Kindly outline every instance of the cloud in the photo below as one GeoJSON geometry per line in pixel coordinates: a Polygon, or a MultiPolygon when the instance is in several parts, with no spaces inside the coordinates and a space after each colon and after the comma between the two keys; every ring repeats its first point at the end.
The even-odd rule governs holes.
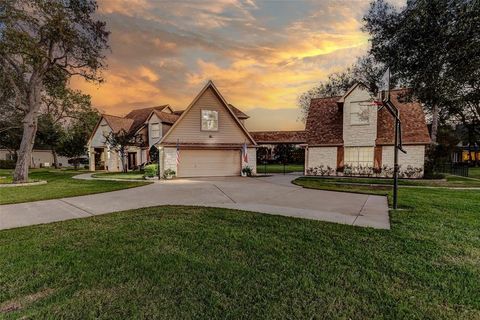
{"type": "MultiPolygon", "coordinates": [[[[111,33],[110,41],[113,52],[108,56],[109,69],[104,72],[106,83],[99,87],[74,79],[73,86],[91,94],[95,105],[109,113],[124,114],[133,108],[168,103],[179,109],[185,108],[208,79],[214,80],[229,102],[245,110],[273,110],[277,114],[287,114],[278,111],[282,109],[294,110],[297,96],[314,84],[325,79],[329,73],[340,70],[354,62],[357,56],[364,53],[368,44],[367,37],[360,30],[362,16],[368,6],[368,1],[315,1],[277,2],[245,0],[164,1],[146,0],[99,0],[99,16],[106,21],[111,33]]],[[[285,118],[285,127],[291,127],[289,119],[285,118]]],[[[261,119],[267,114],[255,111],[261,119]]]]}

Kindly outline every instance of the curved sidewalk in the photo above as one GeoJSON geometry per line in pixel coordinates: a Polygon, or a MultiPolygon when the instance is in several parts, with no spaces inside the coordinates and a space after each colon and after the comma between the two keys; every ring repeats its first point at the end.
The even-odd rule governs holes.
{"type": "Polygon", "coordinates": [[[269,177],[253,178],[232,177],[193,179],[177,179],[169,181],[161,181],[145,186],[111,192],[76,197],[0,206],[0,229],[5,229],[71,219],[146,207],[165,205],[183,205],[216,207],[249,211],[332,222],[358,226],[365,226],[383,229],[390,229],[387,198],[383,196],[378,196],[307,189],[291,184],[296,175],[274,175],[269,177]]]}

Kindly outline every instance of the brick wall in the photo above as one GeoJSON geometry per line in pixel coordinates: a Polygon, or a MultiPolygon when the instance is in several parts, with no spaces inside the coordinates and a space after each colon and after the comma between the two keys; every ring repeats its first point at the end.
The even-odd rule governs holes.
{"type": "Polygon", "coordinates": [[[343,123],[343,134],[344,146],[374,146],[377,135],[377,107],[373,105],[367,105],[373,101],[368,91],[359,86],[347,96],[344,102],[343,123]],[[351,125],[351,112],[352,105],[356,105],[360,104],[368,109],[368,117],[369,119],[368,124],[360,124],[362,125],[355,124],[351,125]]]}
{"type": "Polygon", "coordinates": [[[248,163],[245,163],[243,160],[243,155],[242,158],[242,168],[246,166],[249,166],[251,169],[252,167],[252,174],[254,174],[254,176],[257,172],[256,163],[256,148],[247,148],[248,156],[248,163]]]}
{"type": "Polygon", "coordinates": [[[177,174],[176,154],[176,148],[174,147],[165,147],[164,149],[163,162],[164,165],[163,170],[165,170],[169,169],[174,170],[177,174]]]}
{"type": "MultiPolygon", "coordinates": [[[[422,168],[424,167],[425,155],[425,145],[411,145],[402,147],[407,151],[407,155],[399,151],[399,163],[401,166],[400,171],[404,170],[409,165],[415,168],[421,167],[422,168]]],[[[393,168],[394,160],[394,146],[382,146],[382,166],[386,165],[393,168]]]]}
{"type": "Polygon", "coordinates": [[[306,161],[307,163],[307,169],[317,167],[321,165],[325,167],[329,166],[335,170],[337,165],[337,147],[311,147],[308,149],[308,153],[306,161]]]}

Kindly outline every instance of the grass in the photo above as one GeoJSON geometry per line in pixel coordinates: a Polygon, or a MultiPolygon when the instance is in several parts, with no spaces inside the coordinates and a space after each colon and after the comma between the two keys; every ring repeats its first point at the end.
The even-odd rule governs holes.
{"type": "MultiPolygon", "coordinates": [[[[393,183],[393,179],[365,178],[341,177],[343,178],[315,177],[300,177],[293,182],[296,184],[310,188],[337,191],[342,191],[377,194],[386,194],[386,191],[390,190],[393,183]]],[[[438,180],[419,180],[399,179],[399,186],[420,187],[444,187],[453,188],[457,187],[464,188],[480,188],[480,180],[479,180],[457,176],[447,176],[446,179],[438,180]]]]}
{"type": "Polygon", "coordinates": [[[392,230],[377,230],[315,221],[221,209],[171,206],[148,208],[45,225],[0,231],[0,316],[7,319],[30,318],[98,319],[117,318],[125,319],[246,318],[286,318],[393,319],[471,319],[480,318],[480,192],[472,190],[420,189],[400,189],[400,205],[404,210],[391,213],[392,230]]]}
{"type": "Polygon", "coordinates": [[[473,167],[469,168],[469,177],[474,178],[480,179],[480,167],[473,167]]]}
{"type": "Polygon", "coordinates": [[[143,173],[141,173],[137,171],[132,171],[134,172],[126,172],[128,173],[121,172],[117,172],[99,173],[93,174],[94,179],[95,178],[112,178],[117,179],[136,180],[143,179],[143,173]]]}
{"type": "MultiPolygon", "coordinates": [[[[29,179],[34,180],[46,180],[47,184],[41,185],[6,188],[0,188],[0,204],[17,203],[68,197],[91,194],[112,191],[140,186],[148,184],[148,182],[118,181],[86,180],[80,180],[72,179],[72,176],[79,174],[80,172],[69,170],[39,169],[34,169],[30,171],[29,179]]],[[[5,176],[11,179],[12,171],[10,170],[0,169],[0,176],[5,176]]]]}
{"type": "MultiPolygon", "coordinates": [[[[257,164],[257,174],[261,174],[265,173],[265,167],[266,169],[266,173],[283,173],[284,171],[284,165],[280,164],[267,164],[266,166],[263,164],[257,164]]],[[[304,170],[304,165],[302,164],[287,164],[285,167],[285,171],[286,173],[297,172],[303,172],[304,170]]]]}

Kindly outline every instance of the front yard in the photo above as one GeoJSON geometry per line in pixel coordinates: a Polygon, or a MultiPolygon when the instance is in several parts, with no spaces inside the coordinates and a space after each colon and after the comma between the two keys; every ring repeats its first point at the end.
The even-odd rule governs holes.
{"type": "MultiPolygon", "coordinates": [[[[79,180],[71,178],[75,175],[82,173],[72,170],[38,169],[34,169],[30,171],[29,180],[46,180],[48,183],[43,185],[0,188],[0,204],[4,204],[25,202],[52,199],[98,193],[118,190],[128,188],[136,187],[148,184],[148,182],[118,181],[86,180],[79,180]]],[[[2,183],[6,183],[11,181],[12,170],[0,169],[0,176],[7,177],[2,183]]]]}
{"type": "Polygon", "coordinates": [[[201,318],[337,318],[348,319],[393,318],[416,319],[480,319],[480,191],[414,188],[400,188],[400,210],[391,213],[392,230],[378,230],[307,220],[222,209],[172,206],[148,208],[45,225],[0,231],[0,316],[8,319],[29,318],[62,318],[69,319],[92,318],[159,318],[170,319],[201,318]]]}

